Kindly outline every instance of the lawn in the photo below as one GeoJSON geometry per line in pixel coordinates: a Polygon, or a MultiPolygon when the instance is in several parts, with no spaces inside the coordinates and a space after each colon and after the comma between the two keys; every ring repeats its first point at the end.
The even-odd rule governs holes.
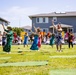
{"type": "Polygon", "coordinates": [[[70,50],[67,45],[63,45],[63,52],[57,52],[56,49],[55,44],[53,49],[51,46],[47,45],[42,45],[42,46],[39,51],[34,51],[30,50],[30,44],[29,46],[24,48],[23,45],[13,45],[12,47],[11,54],[6,54],[6,53],[2,51],[2,47],[0,45],[0,75],[76,75],[76,47],[74,44],[74,48],[70,48],[70,50]]]}

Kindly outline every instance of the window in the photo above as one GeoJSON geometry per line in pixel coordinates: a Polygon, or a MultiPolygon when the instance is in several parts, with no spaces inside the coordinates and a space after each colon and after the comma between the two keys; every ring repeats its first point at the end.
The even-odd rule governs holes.
{"type": "Polygon", "coordinates": [[[36,23],[48,23],[48,17],[45,17],[41,18],[43,17],[40,17],[36,18],[36,23]]]}
{"type": "Polygon", "coordinates": [[[42,23],[43,22],[43,18],[39,18],[39,23],[42,23]]]}
{"type": "Polygon", "coordinates": [[[45,19],[45,23],[48,23],[49,20],[47,16],[45,19]]]}
{"type": "Polygon", "coordinates": [[[57,17],[53,17],[53,21],[56,22],[57,22],[57,17]]]}
{"type": "Polygon", "coordinates": [[[43,18],[43,22],[45,22],[45,18],[43,18]]]}
{"type": "Polygon", "coordinates": [[[39,23],[39,18],[36,18],[36,22],[39,23]]]}
{"type": "Polygon", "coordinates": [[[43,18],[39,17],[41,18],[36,18],[36,23],[42,23],[43,22],[43,18]]]}

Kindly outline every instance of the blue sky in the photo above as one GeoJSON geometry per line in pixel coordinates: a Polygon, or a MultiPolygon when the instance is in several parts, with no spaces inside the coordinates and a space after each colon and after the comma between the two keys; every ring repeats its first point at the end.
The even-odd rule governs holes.
{"type": "Polygon", "coordinates": [[[13,28],[14,26],[18,27],[21,26],[19,27],[23,26],[30,25],[32,24],[31,21],[28,16],[30,15],[43,13],[58,12],[74,11],[76,11],[76,0],[0,0],[0,17],[1,17],[11,22],[10,23],[10,24],[13,28]]]}

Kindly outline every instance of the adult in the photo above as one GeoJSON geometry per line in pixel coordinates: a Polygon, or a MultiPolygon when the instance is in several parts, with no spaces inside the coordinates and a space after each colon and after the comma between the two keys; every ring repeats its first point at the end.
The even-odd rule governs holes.
{"type": "Polygon", "coordinates": [[[54,21],[52,21],[53,26],[56,30],[57,34],[56,35],[56,46],[58,52],[59,50],[61,53],[62,49],[61,51],[62,47],[62,37],[61,32],[62,34],[62,28],[60,23],[58,23],[57,28],[54,24],[54,21]],[[60,50],[59,49],[60,46],[60,50]]]}
{"type": "Polygon", "coordinates": [[[33,26],[35,30],[34,34],[33,32],[34,36],[34,40],[30,49],[33,50],[39,50],[39,47],[41,47],[41,39],[39,38],[40,34],[40,28],[38,27],[37,29],[33,24],[33,26]]]}
{"type": "Polygon", "coordinates": [[[13,39],[13,32],[11,27],[7,27],[7,31],[5,28],[3,24],[2,23],[3,28],[6,33],[7,42],[5,46],[3,47],[3,51],[6,51],[4,52],[10,53],[11,49],[11,47],[13,39]]]}
{"type": "Polygon", "coordinates": [[[68,37],[68,45],[70,49],[70,45],[71,45],[73,49],[73,39],[74,35],[73,35],[72,31],[69,30],[68,37]]]}

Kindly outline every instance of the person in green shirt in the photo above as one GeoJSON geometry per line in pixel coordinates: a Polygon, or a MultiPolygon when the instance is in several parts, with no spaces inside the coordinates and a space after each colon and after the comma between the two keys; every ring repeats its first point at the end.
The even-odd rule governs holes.
{"type": "Polygon", "coordinates": [[[11,27],[7,27],[7,31],[5,28],[3,24],[2,23],[3,28],[6,33],[7,42],[5,46],[3,47],[3,51],[6,51],[4,52],[10,53],[11,49],[11,47],[13,39],[13,32],[11,27]]]}

